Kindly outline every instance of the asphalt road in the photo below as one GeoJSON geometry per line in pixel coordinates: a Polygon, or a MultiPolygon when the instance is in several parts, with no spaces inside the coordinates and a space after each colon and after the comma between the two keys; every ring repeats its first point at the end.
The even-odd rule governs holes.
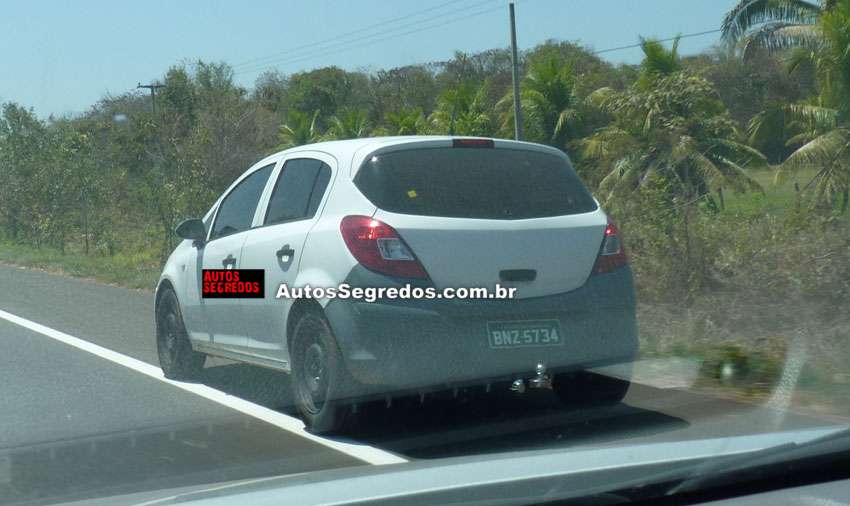
{"type": "Polygon", "coordinates": [[[664,381],[633,385],[623,403],[615,406],[589,406],[566,411],[546,391],[518,397],[501,390],[487,395],[461,393],[458,399],[430,397],[422,406],[416,398],[397,401],[390,409],[373,404],[362,409],[357,427],[344,438],[325,440],[300,431],[294,419],[285,375],[262,369],[210,359],[200,385],[180,385],[157,378],[153,320],[153,294],[0,264],[0,310],[98,346],[86,350],[4,318],[0,320],[0,503],[69,501],[154,490],[173,489],[348,466],[531,449],[692,439],[832,424],[837,420],[748,405],[703,395],[664,381]],[[111,351],[129,359],[116,362],[111,351]]]}

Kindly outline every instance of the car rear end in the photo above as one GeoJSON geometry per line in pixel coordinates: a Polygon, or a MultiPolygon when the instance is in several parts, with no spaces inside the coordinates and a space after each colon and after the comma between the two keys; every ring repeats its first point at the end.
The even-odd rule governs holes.
{"type": "Polygon", "coordinates": [[[556,149],[528,143],[485,139],[438,138],[393,144],[355,157],[352,178],[357,190],[377,208],[372,216],[352,215],[340,219],[340,233],[356,264],[344,281],[354,287],[431,287],[438,293],[447,288],[487,288],[494,294],[496,285],[516,289],[512,299],[382,299],[374,302],[334,299],[324,308],[353,377],[371,393],[488,382],[531,375],[541,366],[550,372],[567,372],[634,360],[637,350],[634,289],[620,234],[578,178],[565,155],[556,149]]]}

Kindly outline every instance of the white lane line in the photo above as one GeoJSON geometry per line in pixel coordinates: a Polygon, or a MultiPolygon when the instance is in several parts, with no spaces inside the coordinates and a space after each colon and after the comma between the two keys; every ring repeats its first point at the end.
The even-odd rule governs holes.
{"type": "Polygon", "coordinates": [[[38,333],[138,372],[170,385],[192,393],[270,424],[309,440],[373,465],[381,465],[403,463],[408,461],[397,455],[365,444],[322,437],[307,432],[301,420],[223,392],[202,384],[186,383],[170,380],[164,377],[160,368],[136,359],[7,312],[0,309],[0,318],[38,333]]]}

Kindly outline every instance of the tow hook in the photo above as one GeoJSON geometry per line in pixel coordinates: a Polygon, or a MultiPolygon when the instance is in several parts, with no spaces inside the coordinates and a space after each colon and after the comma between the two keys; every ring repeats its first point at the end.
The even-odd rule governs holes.
{"type": "Polygon", "coordinates": [[[522,379],[516,379],[511,383],[510,391],[519,394],[525,393],[526,389],[525,381],[522,379]]]}
{"type": "Polygon", "coordinates": [[[538,363],[536,367],[535,373],[535,377],[529,380],[529,387],[534,388],[541,389],[539,388],[548,389],[552,389],[552,380],[551,375],[546,372],[546,368],[542,363],[538,363]]]}
{"type": "Polygon", "coordinates": [[[546,368],[542,363],[538,363],[535,369],[535,376],[527,380],[521,379],[517,379],[513,381],[510,387],[510,391],[520,394],[525,393],[527,389],[552,389],[552,380],[551,375],[546,372],[546,368]]]}

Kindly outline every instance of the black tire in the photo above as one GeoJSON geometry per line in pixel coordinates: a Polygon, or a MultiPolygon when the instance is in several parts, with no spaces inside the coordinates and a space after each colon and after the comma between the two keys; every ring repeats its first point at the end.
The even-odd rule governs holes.
{"type": "Polygon", "coordinates": [[[630,381],[585,371],[559,374],[554,377],[553,390],[565,406],[573,406],[598,403],[605,404],[613,404],[621,402],[624,398],[630,386],[630,381]]]}
{"type": "Polygon", "coordinates": [[[346,425],[351,409],[341,398],[341,389],[348,384],[347,376],[343,360],[332,331],[327,321],[319,311],[307,311],[300,314],[293,328],[291,347],[292,372],[291,377],[293,396],[297,409],[308,431],[319,434],[327,434],[341,431],[346,425]]]}
{"type": "Polygon", "coordinates": [[[166,378],[180,380],[194,380],[200,376],[206,358],[205,354],[194,351],[191,346],[185,327],[176,295],[171,289],[166,289],[158,301],[156,308],[156,327],[157,349],[160,365],[166,378]]]}

